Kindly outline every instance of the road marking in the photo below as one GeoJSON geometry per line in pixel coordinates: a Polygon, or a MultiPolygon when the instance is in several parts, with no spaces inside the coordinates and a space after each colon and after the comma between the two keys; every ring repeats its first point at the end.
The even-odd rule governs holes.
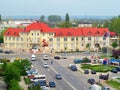
{"type": "MultiPolygon", "coordinates": [[[[74,90],[77,90],[74,86],[69,83],[65,78],[61,78],[74,90]]],[[[54,68],[50,67],[56,74],[58,73],[54,68]]]]}

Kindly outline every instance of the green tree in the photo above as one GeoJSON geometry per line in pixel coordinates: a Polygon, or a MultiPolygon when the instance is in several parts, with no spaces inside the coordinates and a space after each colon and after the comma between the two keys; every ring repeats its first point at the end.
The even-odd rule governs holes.
{"type": "Polygon", "coordinates": [[[20,81],[20,73],[17,67],[15,66],[11,63],[9,64],[7,64],[7,68],[5,70],[4,76],[5,82],[9,84],[11,80],[15,80],[20,81]]]}
{"type": "Polygon", "coordinates": [[[2,20],[2,18],[1,13],[0,15],[0,24],[2,20]]]}
{"type": "Polygon", "coordinates": [[[24,90],[19,86],[18,81],[17,81],[14,79],[10,81],[9,86],[9,90],[24,90]]]}
{"type": "Polygon", "coordinates": [[[2,29],[0,36],[0,43],[3,43],[4,39],[3,41],[4,32],[8,29],[7,28],[3,30],[2,29]]]}
{"type": "Polygon", "coordinates": [[[43,15],[41,15],[40,20],[41,22],[45,22],[45,16],[43,15]]]}
{"type": "Polygon", "coordinates": [[[117,42],[115,40],[112,44],[112,47],[115,48],[118,46],[117,42]]]}
{"type": "Polygon", "coordinates": [[[48,17],[48,21],[51,22],[61,22],[62,20],[61,16],[57,15],[49,15],[48,17]]]}
{"type": "Polygon", "coordinates": [[[86,49],[87,47],[90,51],[90,44],[88,42],[86,45],[86,49]]]}
{"type": "Polygon", "coordinates": [[[72,24],[69,22],[68,22],[65,21],[61,23],[60,27],[67,28],[72,27],[72,24]]]}
{"type": "Polygon", "coordinates": [[[65,16],[65,21],[68,22],[69,22],[70,18],[69,19],[69,14],[67,12],[65,16]]]}

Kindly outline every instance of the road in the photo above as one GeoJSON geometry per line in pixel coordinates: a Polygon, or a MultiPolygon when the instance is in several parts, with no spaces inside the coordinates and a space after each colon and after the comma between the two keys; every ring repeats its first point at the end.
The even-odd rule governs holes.
{"type": "MultiPolygon", "coordinates": [[[[42,56],[40,53],[39,55],[35,55],[37,56],[37,60],[36,61],[32,61],[33,64],[35,69],[37,69],[40,74],[45,74],[48,82],[51,81],[55,81],[56,83],[56,88],[52,88],[49,90],[89,90],[87,89],[91,86],[87,83],[87,79],[90,78],[99,78],[95,76],[97,75],[85,75],[82,73],[78,71],[76,72],[74,72],[68,69],[67,67],[69,63],[73,63],[73,58],[81,57],[82,58],[90,55],[78,54],[76,54],[72,56],[72,54],[68,54],[68,57],[70,57],[66,60],[63,59],[59,60],[54,60],[52,56],[51,55],[50,60],[46,61],[42,60],[41,56],[42,58],[42,56]],[[56,73],[60,73],[62,76],[62,80],[57,80],[55,79],[55,75],[56,73]],[[43,66],[42,66],[44,62],[47,62],[49,64],[49,68],[43,68],[43,66]],[[51,64],[51,60],[54,61],[52,66],[51,64]]],[[[0,54],[0,58],[15,58],[17,57],[22,58],[26,58],[26,56],[29,60],[31,58],[31,54],[23,53],[19,54],[0,54]]],[[[113,74],[110,73],[110,75],[114,76],[113,75],[113,74]]]]}

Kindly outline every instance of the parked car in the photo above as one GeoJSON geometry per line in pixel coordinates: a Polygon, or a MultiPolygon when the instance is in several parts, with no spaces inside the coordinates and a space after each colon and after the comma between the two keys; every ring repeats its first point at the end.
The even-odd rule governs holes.
{"type": "Polygon", "coordinates": [[[102,90],[110,90],[110,88],[105,86],[104,86],[103,85],[102,90]]]}
{"type": "Polygon", "coordinates": [[[82,60],[80,59],[74,59],[74,63],[77,64],[82,63],[82,60]]]}
{"type": "Polygon", "coordinates": [[[112,69],[111,72],[116,73],[119,71],[116,69],[112,69]]]}
{"type": "Polygon", "coordinates": [[[67,56],[66,55],[62,55],[61,58],[62,59],[67,59],[67,56]]]}
{"type": "Polygon", "coordinates": [[[105,75],[102,75],[102,73],[99,77],[100,79],[107,80],[109,79],[109,74],[105,75]]]}
{"type": "Polygon", "coordinates": [[[50,81],[49,84],[50,87],[56,87],[56,85],[54,81],[50,81]]]}
{"type": "Polygon", "coordinates": [[[77,71],[77,69],[76,65],[72,65],[71,68],[72,71],[77,71]]]}
{"type": "Polygon", "coordinates": [[[116,70],[119,71],[120,71],[120,67],[116,67],[116,70]]]}
{"type": "Polygon", "coordinates": [[[89,80],[88,78],[88,83],[92,85],[93,84],[95,83],[95,79],[91,78],[89,80]]]}
{"type": "Polygon", "coordinates": [[[49,56],[47,55],[43,55],[43,60],[49,60],[49,56]]]}
{"type": "Polygon", "coordinates": [[[0,53],[3,53],[4,52],[1,48],[0,51],[0,53]]]}
{"type": "Polygon", "coordinates": [[[96,74],[96,71],[95,70],[91,70],[91,74],[96,74]]]}
{"type": "Polygon", "coordinates": [[[50,90],[49,87],[45,86],[40,87],[43,89],[41,90],[50,90]]]}
{"type": "Polygon", "coordinates": [[[56,74],[55,78],[56,76],[56,79],[62,79],[62,78],[61,74],[56,74]]]}
{"type": "Polygon", "coordinates": [[[62,57],[58,56],[55,56],[54,59],[60,59],[62,57]]]}
{"type": "Polygon", "coordinates": [[[89,70],[87,69],[85,69],[84,72],[84,74],[89,74],[89,70]]]}
{"type": "Polygon", "coordinates": [[[43,66],[44,68],[48,68],[50,66],[46,63],[44,63],[43,66]]]}
{"type": "Polygon", "coordinates": [[[70,69],[72,65],[75,65],[73,64],[69,64],[68,67],[70,69]]]}

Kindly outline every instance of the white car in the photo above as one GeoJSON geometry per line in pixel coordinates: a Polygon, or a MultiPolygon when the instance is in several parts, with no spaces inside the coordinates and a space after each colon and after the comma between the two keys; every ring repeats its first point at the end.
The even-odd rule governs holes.
{"type": "Polygon", "coordinates": [[[49,56],[47,55],[43,55],[43,60],[49,60],[49,56]]]}
{"type": "Polygon", "coordinates": [[[50,66],[46,63],[44,63],[43,66],[44,68],[48,68],[50,66]]]}

